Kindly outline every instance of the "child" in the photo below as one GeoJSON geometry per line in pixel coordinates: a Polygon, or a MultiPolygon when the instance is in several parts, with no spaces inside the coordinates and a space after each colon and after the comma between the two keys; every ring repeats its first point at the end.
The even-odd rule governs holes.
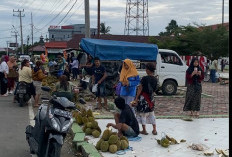
{"type": "Polygon", "coordinates": [[[63,75],[65,75],[67,77],[67,81],[70,81],[70,77],[69,66],[67,65],[66,64],[65,69],[63,75]]]}

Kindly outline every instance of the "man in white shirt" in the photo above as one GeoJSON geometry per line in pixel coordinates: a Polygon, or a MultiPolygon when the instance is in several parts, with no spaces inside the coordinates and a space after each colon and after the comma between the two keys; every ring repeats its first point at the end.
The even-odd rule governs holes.
{"type": "Polygon", "coordinates": [[[1,91],[1,96],[8,96],[7,91],[7,83],[8,83],[7,79],[7,75],[9,72],[9,68],[6,62],[5,61],[5,56],[2,56],[1,60],[0,69],[0,75],[1,91]]]}

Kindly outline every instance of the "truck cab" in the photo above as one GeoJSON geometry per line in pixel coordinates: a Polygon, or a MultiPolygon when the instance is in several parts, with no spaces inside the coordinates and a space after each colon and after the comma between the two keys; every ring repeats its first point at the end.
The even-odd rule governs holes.
{"type": "MultiPolygon", "coordinates": [[[[165,95],[172,95],[176,94],[178,85],[179,86],[185,86],[186,84],[186,79],[185,74],[186,76],[186,71],[188,67],[185,63],[175,51],[166,49],[159,49],[158,56],[157,54],[156,67],[155,76],[157,76],[158,80],[159,90],[162,90],[162,93],[165,95]]],[[[146,76],[145,66],[141,66],[141,68],[137,70],[140,76],[141,77],[146,76]]]]}

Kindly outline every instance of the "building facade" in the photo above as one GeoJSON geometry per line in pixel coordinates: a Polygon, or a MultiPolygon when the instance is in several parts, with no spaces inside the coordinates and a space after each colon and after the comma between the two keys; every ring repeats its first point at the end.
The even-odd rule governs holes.
{"type": "MultiPolygon", "coordinates": [[[[49,41],[67,41],[71,40],[74,34],[85,34],[85,24],[73,24],[75,25],[59,26],[51,26],[48,28],[49,36],[49,41]]],[[[90,28],[90,33],[93,34],[97,34],[97,28],[90,28]]]]}

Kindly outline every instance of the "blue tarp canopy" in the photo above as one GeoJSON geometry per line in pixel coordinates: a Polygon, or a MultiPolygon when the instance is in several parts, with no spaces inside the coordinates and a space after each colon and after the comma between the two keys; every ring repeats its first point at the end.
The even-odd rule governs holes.
{"type": "Polygon", "coordinates": [[[99,57],[101,61],[102,60],[123,60],[127,58],[133,60],[138,60],[151,61],[156,60],[157,55],[158,53],[158,49],[157,45],[153,44],[140,43],[132,42],[117,41],[111,40],[105,40],[97,39],[83,38],[80,43],[80,48],[84,51],[89,54],[93,57],[99,57]]]}

